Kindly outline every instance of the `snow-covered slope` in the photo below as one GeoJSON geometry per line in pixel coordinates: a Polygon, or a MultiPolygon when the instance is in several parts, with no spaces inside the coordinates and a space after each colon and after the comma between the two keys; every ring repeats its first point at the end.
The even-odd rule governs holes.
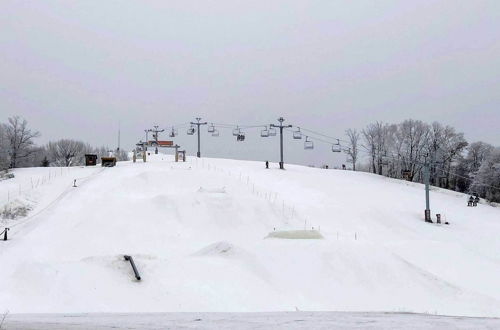
{"type": "MultiPolygon", "coordinates": [[[[467,209],[465,195],[439,190],[431,191],[432,213],[441,213],[450,225],[427,224],[423,221],[424,193],[422,186],[368,174],[337,170],[325,170],[289,165],[286,171],[275,169],[266,170],[261,162],[193,158],[185,163],[174,163],[169,156],[155,156],[147,163],[120,162],[116,168],[75,169],[75,174],[61,176],[59,183],[48,184],[46,195],[26,220],[11,221],[10,241],[0,241],[0,312],[122,312],[335,310],[340,311],[395,311],[477,316],[500,316],[500,209],[485,205],[467,209]],[[265,238],[272,231],[313,229],[321,233],[324,239],[291,239],[265,238]],[[122,259],[124,254],[133,255],[143,280],[136,282],[129,265],[122,259]],[[84,177],[76,188],[72,188],[73,177],[84,177]]],[[[0,181],[0,195],[6,185],[0,181]]]]}

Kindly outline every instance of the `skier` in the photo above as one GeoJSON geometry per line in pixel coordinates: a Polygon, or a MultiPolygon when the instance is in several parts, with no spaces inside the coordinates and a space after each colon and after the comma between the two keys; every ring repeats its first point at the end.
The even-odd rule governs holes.
{"type": "Polygon", "coordinates": [[[475,196],[473,206],[477,206],[478,202],[479,204],[480,199],[476,194],[476,198],[475,196]]]}
{"type": "Polygon", "coordinates": [[[265,163],[266,169],[269,169],[269,161],[266,161],[265,163]]]}
{"type": "Polygon", "coordinates": [[[474,199],[472,195],[469,197],[468,204],[467,206],[473,206],[474,199]]]}

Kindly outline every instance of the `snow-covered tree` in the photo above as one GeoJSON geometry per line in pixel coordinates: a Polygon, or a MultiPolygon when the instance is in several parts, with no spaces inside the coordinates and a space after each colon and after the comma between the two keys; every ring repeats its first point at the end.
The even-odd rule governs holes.
{"type": "Polygon", "coordinates": [[[8,169],[10,164],[9,153],[8,142],[4,126],[0,124],[0,170],[4,170],[8,169]]]}
{"type": "Polygon", "coordinates": [[[470,188],[471,192],[478,193],[482,197],[494,202],[500,202],[500,146],[491,151],[481,164],[477,172],[475,173],[473,181],[470,188]]]}
{"type": "Polygon", "coordinates": [[[358,158],[359,149],[358,143],[359,145],[359,139],[360,135],[356,129],[349,129],[345,132],[348,138],[348,150],[346,151],[348,155],[350,161],[352,162],[353,170],[356,171],[356,165],[358,158]]]}
{"type": "Polygon", "coordinates": [[[58,166],[66,166],[66,167],[83,164],[84,157],[86,149],[86,144],[82,142],[69,139],[62,139],[55,142],[49,142],[47,146],[48,153],[51,164],[58,166]]]}
{"type": "Polygon", "coordinates": [[[24,119],[18,116],[8,118],[8,123],[3,125],[7,139],[8,149],[8,153],[10,160],[10,167],[14,168],[18,167],[20,161],[31,156],[34,153],[40,151],[36,148],[34,148],[34,138],[39,137],[40,133],[32,130],[28,128],[28,122],[24,119]]]}

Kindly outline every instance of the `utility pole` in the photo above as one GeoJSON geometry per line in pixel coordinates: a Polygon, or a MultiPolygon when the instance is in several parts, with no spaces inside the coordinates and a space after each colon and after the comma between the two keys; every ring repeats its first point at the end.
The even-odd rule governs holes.
{"type": "Polygon", "coordinates": [[[197,122],[192,122],[189,124],[193,125],[197,125],[197,130],[198,146],[197,157],[199,158],[201,157],[200,146],[200,126],[203,125],[207,125],[207,122],[200,122],[202,118],[198,117],[196,118],[197,122]]]}
{"type": "Polygon", "coordinates": [[[146,137],[145,144],[143,146],[145,151],[147,151],[148,138],[148,134],[149,130],[148,129],[144,130],[146,135],[146,137]]]}
{"type": "Polygon", "coordinates": [[[426,199],[425,220],[427,222],[432,222],[431,216],[430,203],[429,191],[430,189],[430,165],[428,161],[428,156],[425,156],[424,169],[423,167],[424,173],[425,193],[426,199]]]}
{"type": "Polygon", "coordinates": [[[120,150],[120,146],[121,134],[121,125],[119,122],[118,133],[118,141],[117,152],[121,151],[120,150]]]}
{"type": "Polygon", "coordinates": [[[293,126],[291,125],[285,125],[284,127],[283,122],[286,120],[282,117],[281,117],[277,120],[281,123],[278,125],[270,124],[270,127],[279,128],[280,128],[280,169],[284,169],[283,152],[283,128],[290,128],[293,126]]]}
{"type": "Polygon", "coordinates": [[[147,131],[155,133],[153,135],[154,139],[155,137],[156,146],[155,150],[155,154],[158,154],[158,133],[164,132],[164,129],[160,130],[158,129],[159,127],[158,125],[154,125],[154,129],[150,129],[147,131]]]}

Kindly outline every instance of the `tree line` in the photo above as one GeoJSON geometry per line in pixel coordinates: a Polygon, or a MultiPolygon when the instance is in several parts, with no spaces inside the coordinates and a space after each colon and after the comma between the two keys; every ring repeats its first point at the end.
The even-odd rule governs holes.
{"type": "MultiPolygon", "coordinates": [[[[9,117],[6,123],[0,123],[0,170],[12,169],[21,167],[56,166],[66,167],[84,165],[85,163],[85,154],[96,154],[98,159],[109,155],[109,149],[106,147],[93,147],[89,144],[82,141],[67,139],[62,139],[50,142],[45,145],[37,146],[34,140],[42,135],[37,131],[29,128],[27,120],[18,116],[9,117]]],[[[128,160],[128,156],[125,151],[121,150],[115,153],[118,160],[128,160]]]]}
{"type": "Polygon", "coordinates": [[[422,121],[409,119],[397,124],[392,124],[380,122],[371,123],[361,130],[352,129],[346,130],[348,160],[352,163],[354,171],[358,162],[358,169],[393,178],[403,179],[415,182],[423,182],[423,170],[424,164],[428,163],[430,170],[430,185],[465,193],[475,194],[494,202],[500,202],[500,148],[481,141],[468,143],[465,138],[463,133],[456,131],[452,126],[445,126],[437,122],[429,124],[422,121]]]}

